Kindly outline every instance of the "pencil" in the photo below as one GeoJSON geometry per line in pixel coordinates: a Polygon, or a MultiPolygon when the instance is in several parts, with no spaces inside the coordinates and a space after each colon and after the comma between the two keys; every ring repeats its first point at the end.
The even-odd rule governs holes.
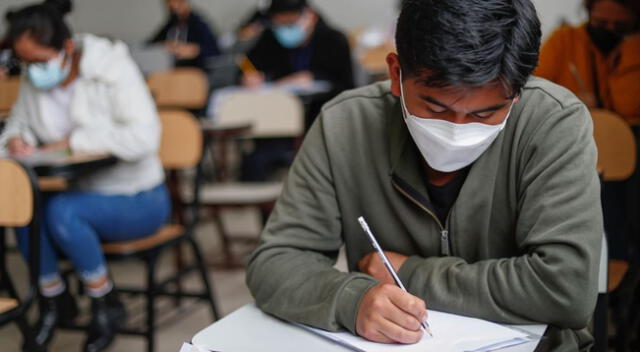
{"type": "MultiPolygon", "coordinates": [[[[365,219],[361,215],[358,220],[365,233],[367,234],[369,240],[383,262],[384,265],[390,274],[393,278],[397,286],[399,286],[403,291],[408,292],[401,281],[397,275],[390,262],[371,231],[365,219]]],[[[425,321],[420,323],[423,331],[427,332],[432,338],[433,335],[428,322],[425,321]]]]}
{"type": "Polygon", "coordinates": [[[244,55],[238,59],[237,62],[238,65],[244,75],[256,73],[258,71],[256,68],[246,55],[244,55]]]}

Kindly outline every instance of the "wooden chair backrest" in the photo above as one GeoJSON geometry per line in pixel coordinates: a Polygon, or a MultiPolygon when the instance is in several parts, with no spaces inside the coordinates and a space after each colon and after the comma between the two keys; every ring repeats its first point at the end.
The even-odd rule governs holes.
{"type": "Polygon", "coordinates": [[[7,227],[12,227],[25,226],[31,223],[34,205],[34,192],[30,177],[26,170],[18,163],[14,160],[8,159],[0,159],[0,226],[7,227]]]}
{"type": "Polygon", "coordinates": [[[630,127],[624,119],[612,112],[604,110],[592,109],[591,114],[593,119],[594,131],[594,137],[598,151],[598,169],[601,170],[604,181],[621,181],[630,177],[636,169],[636,151],[637,153],[635,138],[630,127]]]}
{"type": "Polygon", "coordinates": [[[19,91],[20,81],[20,77],[10,77],[0,81],[0,112],[8,112],[11,108],[17,99],[19,91]]]}
{"type": "Polygon", "coordinates": [[[156,103],[159,108],[174,108],[197,109],[202,108],[206,104],[208,97],[208,83],[207,78],[204,72],[195,68],[177,68],[169,71],[157,72],[150,75],[146,81],[156,103]]]}
{"type": "Polygon", "coordinates": [[[182,110],[160,110],[159,113],[162,125],[162,131],[159,155],[164,168],[168,170],[186,169],[195,167],[199,162],[202,152],[203,139],[200,125],[197,119],[189,112],[182,110]]]}
{"type": "Polygon", "coordinates": [[[304,132],[304,112],[302,104],[299,98],[292,94],[281,90],[255,91],[248,91],[244,90],[233,94],[221,102],[215,117],[216,123],[223,125],[227,124],[232,125],[240,123],[251,123],[251,137],[301,137],[304,132]]]}

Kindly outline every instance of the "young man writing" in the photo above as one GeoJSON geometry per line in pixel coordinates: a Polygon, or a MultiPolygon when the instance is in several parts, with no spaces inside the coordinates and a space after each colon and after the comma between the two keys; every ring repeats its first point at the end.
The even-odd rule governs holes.
{"type": "Polygon", "coordinates": [[[249,265],[247,282],[260,308],[276,316],[330,330],[345,328],[370,340],[386,343],[414,343],[422,337],[420,323],[425,317],[424,307],[506,323],[549,323],[547,334],[554,349],[571,351],[588,348],[592,340],[585,328],[595,307],[602,226],[598,180],[595,170],[596,154],[590,117],[584,105],[572,93],[552,83],[529,76],[537,64],[541,29],[533,4],[528,0],[406,0],[398,21],[396,39],[398,53],[387,57],[391,81],[348,92],[328,103],[310,131],[290,172],[287,184],[249,265]],[[409,292],[396,288],[359,226],[357,218],[364,215],[409,292]],[[340,272],[332,267],[342,244],[346,249],[349,273],[340,272]]]}

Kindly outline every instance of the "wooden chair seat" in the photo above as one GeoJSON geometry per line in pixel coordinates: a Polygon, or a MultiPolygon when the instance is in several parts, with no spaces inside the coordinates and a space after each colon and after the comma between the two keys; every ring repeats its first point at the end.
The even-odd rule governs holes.
{"type": "Polygon", "coordinates": [[[151,249],[156,247],[166,242],[168,242],[182,235],[185,230],[183,226],[175,224],[171,224],[169,225],[165,225],[152,235],[136,240],[116,242],[104,243],[102,244],[102,248],[105,254],[110,255],[127,255],[151,249]]]}
{"type": "Polygon", "coordinates": [[[38,177],[38,184],[41,191],[48,192],[57,192],[64,191],[68,189],[68,182],[66,178],[60,177],[38,177]]]}
{"type": "Polygon", "coordinates": [[[0,314],[3,313],[7,312],[14,309],[18,307],[19,303],[16,299],[8,298],[0,298],[0,314]]]}
{"type": "Polygon", "coordinates": [[[608,266],[609,271],[608,274],[608,291],[610,292],[614,290],[618,287],[627,271],[629,267],[629,263],[625,261],[619,260],[610,260],[608,266]]]}

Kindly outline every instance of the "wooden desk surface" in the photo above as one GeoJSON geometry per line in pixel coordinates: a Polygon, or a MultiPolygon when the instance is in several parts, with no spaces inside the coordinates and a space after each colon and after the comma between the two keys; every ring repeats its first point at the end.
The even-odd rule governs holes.
{"type": "Polygon", "coordinates": [[[30,156],[22,158],[17,158],[18,161],[27,166],[32,168],[38,177],[38,183],[40,190],[46,192],[63,191],[68,189],[68,181],[96,170],[97,169],[110,166],[117,162],[117,158],[111,155],[105,154],[96,155],[80,154],[75,154],[71,155],[64,151],[48,151],[46,152],[38,152],[30,156]]]}
{"type": "Polygon", "coordinates": [[[111,155],[105,154],[94,155],[82,154],[69,154],[63,151],[49,151],[45,152],[38,152],[24,158],[17,158],[21,163],[33,168],[35,173],[40,177],[62,177],[68,179],[72,179],[94,171],[99,168],[110,166],[117,162],[117,158],[111,155]]]}

